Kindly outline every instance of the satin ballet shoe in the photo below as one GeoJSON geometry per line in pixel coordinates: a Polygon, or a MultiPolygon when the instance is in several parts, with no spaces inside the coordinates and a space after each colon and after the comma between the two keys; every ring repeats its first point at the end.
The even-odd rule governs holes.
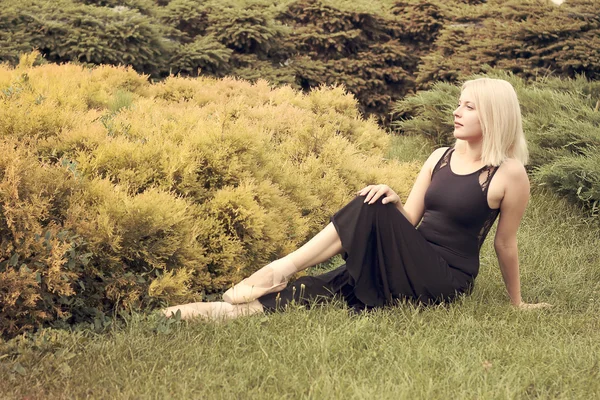
{"type": "MultiPolygon", "coordinates": [[[[283,281],[268,287],[253,285],[246,283],[249,278],[243,280],[225,292],[222,297],[225,302],[232,304],[239,304],[251,302],[267,294],[280,291],[284,289],[288,283],[287,279],[283,279],[283,281]]],[[[270,268],[273,272],[273,277],[276,273],[276,271],[270,268]]]]}
{"type": "Polygon", "coordinates": [[[179,311],[181,320],[188,320],[198,316],[205,316],[209,314],[211,310],[211,306],[207,303],[197,302],[199,303],[191,303],[169,307],[165,309],[161,310],[165,317],[170,318],[175,316],[179,311]]]}
{"type": "Polygon", "coordinates": [[[245,279],[225,292],[222,297],[225,302],[234,305],[241,304],[253,301],[267,294],[283,290],[287,285],[287,280],[281,283],[270,287],[264,287],[253,285],[249,285],[245,283],[245,279]]]}
{"type": "Polygon", "coordinates": [[[251,315],[263,311],[263,306],[257,300],[249,303],[235,305],[224,302],[200,302],[174,306],[162,310],[162,313],[168,318],[173,317],[179,310],[182,320],[190,320],[196,318],[208,320],[226,320],[235,318],[242,316],[251,315]]]}

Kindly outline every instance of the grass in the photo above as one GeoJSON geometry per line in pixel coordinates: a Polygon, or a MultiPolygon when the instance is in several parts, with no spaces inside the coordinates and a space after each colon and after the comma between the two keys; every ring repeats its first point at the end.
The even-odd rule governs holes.
{"type": "Polygon", "coordinates": [[[225,323],[167,321],[156,314],[134,314],[100,334],[81,325],[71,331],[47,329],[31,336],[0,343],[0,399],[90,398],[97,399],[232,399],[335,399],[339,398],[418,399],[534,399],[588,399],[600,396],[600,254],[597,225],[588,225],[577,210],[548,193],[535,192],[519,233],[522,290],[525,301],[548,301],[555,306],[547,310],[520,311],[510,307],[489,239],[483,249],[481,271],[473,294],[450,305],[428,308],[403,305],[358,316],[349,314],[341,303],[308,309],[295,308],[283,313],[247,317],[225,323]]]}
{"type": "Polygon", "coordinates": [[[395,159],[402,162],[418,161],[422,163],[426,160],[431,153],[431,142],[427,140],[424,136],[410,135],[405,136],[399,135],[391,135],[390,146],[387,156],[388,159],[395,159]]]}

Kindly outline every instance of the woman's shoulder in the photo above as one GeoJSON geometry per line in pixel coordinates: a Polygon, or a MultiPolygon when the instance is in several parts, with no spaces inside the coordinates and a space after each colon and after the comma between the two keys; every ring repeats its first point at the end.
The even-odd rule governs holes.
{"type": "Polygon", "coordinates": [[[428,158],[427,162],[433,162],[434,164],[441,159],[441,157],[451,148],[449,147],[443,147],[435,149],[428,158]]]}
{"type": "Polygon", "coordinates": [[[503,197],[510,193],[522,195],[528,194],[530,189],[530,184],[527,172],[522,162],[516,159],[506,159],[500,166],[497,171],[494,178],[496,187],[504,194],[503,197]]]}
{"type": "Polygon", "coordinates": [[[432,157],[435,153],[436,154],[442,155],[443,154],[451,148],[452,147],[442,147],[435,149],[431,154],[432,157]]]}
{"type": "Polygon", "coordinates": [[[506,203],[504,200],[508,197],[512,199],[517,198],[528,198],[529,195],[530,185],[526,169],[520,161],[515,159],[505,159],[498,168],[490,184],[488,192],[488,202],[491,208],[499,208],[504,207],[511,202],[506,203]]]}
{"type": "Polygon", "coordinates": [[[525,167],[522,162],[516,159],[510,158],[506,158],[499,167],[497,173],[505,176],[512,179],[528,179],[527,171],[526,171],[525,167]]]}
{"type": "Polygon", "coordinates": [[[429,155],[428,159],[424,162],[424,167],[427,167],[430,172],[434,169],[437,164],[450,147],[442,147],[437,149],[436,149],[429,155]]]}

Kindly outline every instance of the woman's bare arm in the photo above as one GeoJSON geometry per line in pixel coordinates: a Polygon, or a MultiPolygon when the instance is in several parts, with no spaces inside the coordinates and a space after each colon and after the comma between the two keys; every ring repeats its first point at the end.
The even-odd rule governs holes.
{"type": "Polygon", "coordinates": [[[415,227],[420,221],[424,212],[424,200],[425,194],[431,182],[431,177],[433,169],[448,147],[437,149],[428,157],[417,177],[404,206],[401,202],[396,203],[396,207],[400,209],[400,210],[415,227]]]}
{"type": "Polygon", "coordinates": [[[522,164],[514,160],[507,160],[503,165],[502,178],[504,189],[504,195],[500,207],[500,217],[494,243],[502,275],[511,303],[519,307],[522,303],[519,272],[519,265],[517,241],[517,232],[526,208],[530,194],[530,186],[527,174],[522,164]]]}
{"type": "Polygon", "coordinates": [[[394,203],[396,207],[414,227],[420,222],[424,212],[424,197],[431,180],[431,173],[436,164],[442,156],[447,148],[441,148],[434,151],[429,157],[424,164],[414,183],[405,205],[403,205],[398,195],[389,186],[381,184],[379,185],[370,185],[360,190],[357,195],[365,196],[365,203],[372,204],[383,196],[382,203],[394,203]]]}

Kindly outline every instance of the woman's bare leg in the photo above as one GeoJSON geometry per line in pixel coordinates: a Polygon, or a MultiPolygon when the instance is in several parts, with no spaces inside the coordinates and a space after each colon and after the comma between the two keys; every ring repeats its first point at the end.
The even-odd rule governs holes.
{"type": "Polygon", "coordinates": [[[262,287],[269,287],[288,280],[290,276],[297,272],[325,261],[334,256],[342,252],[342,245],[338,233],[331,222],[326,227],[301,247],[284,257],[274,261],[257,271],[244,281],[247,284],[262,287]]]}
{"type": "Polygon", "coordinates": [[[233,304],[241,304],[257,299],[266,294],[276,292],[284,289],[290,276],[297,272],[326,260],[342,251],[341,241],[334,226],[330,223],[303,246],[288,255],[265,266],[224,293],[222,298],[227,302],[233,304]]]}
{"type": "Polygon", "coordinates": [[[333,224],[330,222],[326,227],[301,247],[288,255],[296,267],[296,270],[299,271],[318,264],[325,261],[334,256],[342,252],[342,245],[338,234],[333,224]]]}
{"type": "MultiPolygon", "coordinates": [[[[325,261],[333,256],[342,253],[341,241],[333,224],[329,223],[326,227],[301,247],[283,258],[274,261],[253,274],[243,282],[244,286],[270,288],[287,281],[292,274],[325,261]]],[[[262,305],[257,300],[247,301],[238,297],[233,287],[224,296],[225,302],[201,302],[169,307],[162,312],[168,317],[180,310],[183,320],[198,317],[213,319],[220,318],[233,318],[243,315],[248,315],[263,311],[262,305]]]]}

